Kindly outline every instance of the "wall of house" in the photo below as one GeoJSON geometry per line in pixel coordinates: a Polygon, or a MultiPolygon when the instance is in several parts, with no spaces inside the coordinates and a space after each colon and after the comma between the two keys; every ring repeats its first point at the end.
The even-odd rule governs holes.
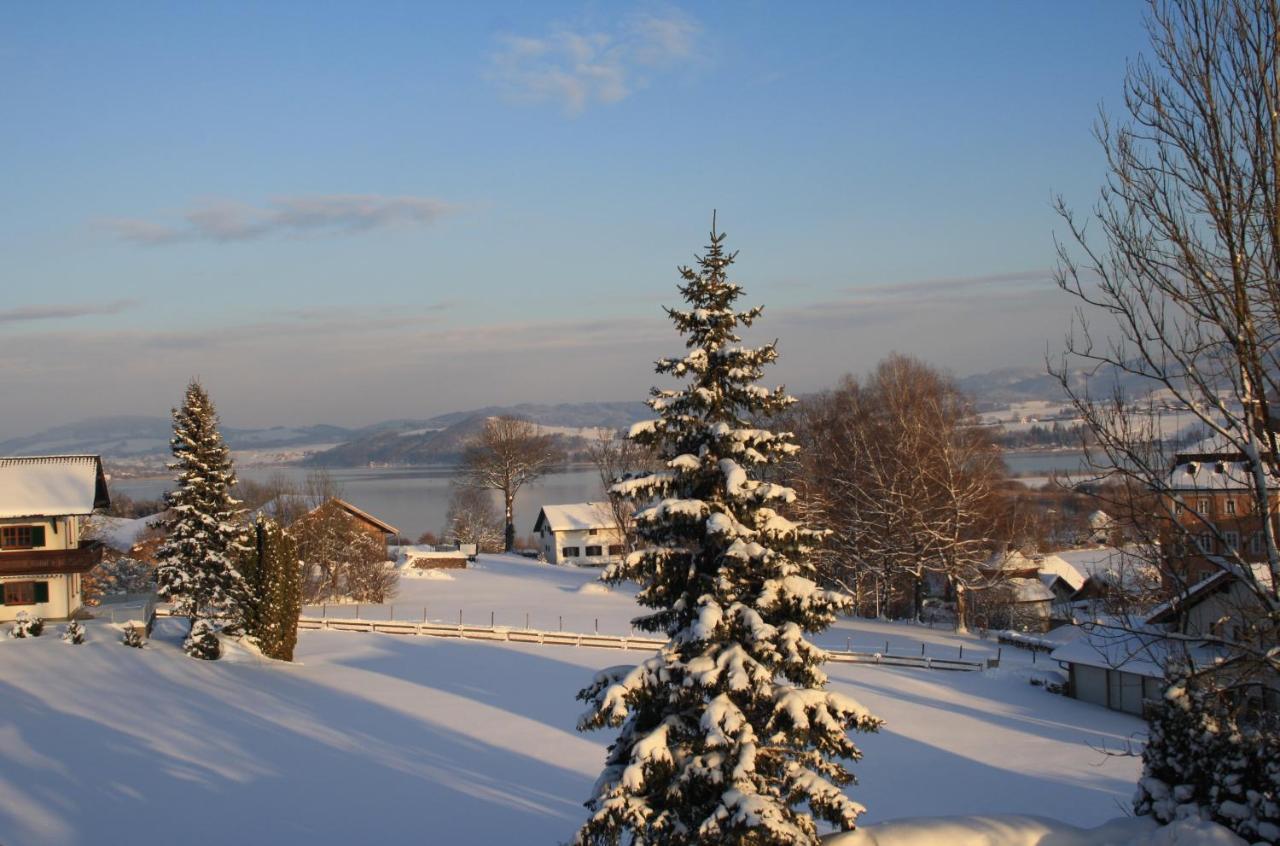
{"type": "Polygon", "coordinates": [[[16,619],[19,612],[26,611],[29,617],[39,617],[47,619],[68,619],[82,604],[81,592],[82,578],[81,574],[61,574],[49,575],[36,574],[32,575],[10,576],[0,577],[0,598],[3,598],[4,582],[45,582],[48,586],[48,601],[34,604],[0,604],[0,622],[10,622],[16,619]]]}
{"type": "Polygon", "coordinates": [[[1142,717],[1144,700],[1158,700],[1161,694],[1161,684],[1159,680],[1118,669],[1099,668],[1076,663],[1071,663],[1070,668],[1069,692],[1074,698],[1100,706],[1142,717]]]}
{"type": "Polygon", "coordinates": [[[615,528],[603,528],[596,530],[583,530],[552,532],[544,528],[539,539],[542,553],[548,562],[554,564],[575,564],[595,566],[601,566],[621,560],[621,555],[608,555],[608,547],[622,545],[623,541],[622,533],[615,528]],[[602,555],[589,557],[586,552],[588,546],[600,546],[602,555]],[[563,553],[566,548],[577,548],[579,555],[566,557],[563,553]]]}
{"type": "MultiPolygon", "coordinates": [[[[76,516],[61,516],[48,518],[10,518],[0,519],[0,527],[9,526],[23,526],[42,527],[44,531],[44,542],[43,546],[19,547],[23,549],[76,549],[79,545],[83,519],[76,516]]],[[[4,547],[0,546],[0,553],[4,552],[4,547]]]]}
{"type": "Polygon", "coordinates": [[[1162,546],[1169,551],[1171,569],[1184,580],[1194,581],[1197,576],[1215,572],[1218,568],[1205,557],[1235,555],[1246,561],[1261,561],[1266,559],[1265,549],[1254,545],[1252,539],[1261,533],[1262,525],[1261,515],[1254,513],[1252,492],[1243,490],[1184,490],[1167,506],[1174,511],[1177,526],[1167,524],[1162,533],[1162,546]],[[1228,548],[1226,539],[1234,535],[1237,541],[1234,550],[1228,548]],[[1214,535],[1214,528],[1223,536],[1214,535]]]}

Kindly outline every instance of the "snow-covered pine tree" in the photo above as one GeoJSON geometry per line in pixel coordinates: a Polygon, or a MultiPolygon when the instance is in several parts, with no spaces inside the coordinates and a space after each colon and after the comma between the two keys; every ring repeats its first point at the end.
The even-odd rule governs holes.
{"type": "Polygon", "coordinates": [[[713,220],[711,242],[697,269],[680,268],[686,310],[667,309],[689,350],[685,356],[657,361],[656,372],[689,380],[681,390],[653,390],[649,404],[661,418],[634,426],[629,437],[654,449],[666,468],[618,483],[613,490],[637,504],[638,550],[604,573],[605,581],[635,580],[642,586],[637,599],[655,611],[634,621],[641,629],[664,632],[670,640],[655,656],[638,665],[603,671],[578,697],[591,705],[579,722],[579,730],[621,726],[587,807],[594,813],[577,834],[577,844],[817,844],[815,816],[848,830],[864,809],[840,789],[856,780],[841,761],[861,758],[847,731],[875,731],[882,722],[851,698],[825,690],[824,653],[806,640],[805,633],[825,629],[848,604],[847,597],[818,587],[808,555],[824,533],[797,525],[779,512],[795,500],[793,490],[764,479],[768,467],[796,449],[788,433],[768,431],[755,423],[794,402],[781,388],[771,390],[755,385],[776,355],[775,344],[744,348],[734,330],[752,324],[762,309],[734,310],[743,289],[726,278],[735,254],[727,254],[713,220]]]}
{"type": "Polygon", "coordinates": [[[166,538],[158,550],[156,576],[158,596],[174,604],[174,614],[191,617],[193,627],[197,619],[217,619],[232,627],[243,625],[248,599],[247,585],[237,565],[248,550],[238,501],[230,494],[236,480],[229,452],[220,434],[215,408],[199,382],[193,380],[187,388],[182,407],[173,411],[174,434],[171,443],[177,487],[166,495],[167,516],[159,522],[166,538]]]}
{"type": "Polygon", "coordinates": [[[82,645],[85,641],[85,632],[83,624],[78,619],[73,619],[68,622],[61,636],[62,640],[74,645],[82,645]]]}
{"type": "Polygon", "coordinates": [[[292,661],[297,637],[297,626],[302,604],[302,566],[298,558],[296,542],[274,520],[260,519],[256,526],[257,541],[256,560],[252,575],[253,611],[250,632],[256,639],[264,655],[280,660],[292,661]]]}

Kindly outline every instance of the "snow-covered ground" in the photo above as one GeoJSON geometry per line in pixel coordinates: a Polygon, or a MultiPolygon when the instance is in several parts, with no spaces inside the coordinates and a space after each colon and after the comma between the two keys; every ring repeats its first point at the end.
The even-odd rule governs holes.
{"type": "MultiPolygon", "coordinates": [[[[141,651],[123,647],[107,624],[88,623],[89,642],[76,648],[51,637],[0,641],[0,834],[0,843],[99,844],[178,839],[190,844],[245,842],[344,844],[388,837],[461,844],[561,842],[570,838],[586,812],[581,806],[601,765],[609,734],[578,734],[573,727],[582,705],[572,698],[597,670],[632,658],[618,651],[325,631],[301,633],[296,666],[266,662],[234,646],[228,659],[208,665],[180,654],[181,621],[161,619],[151,646],[141,651]]],[[[870,808],[865,822],[957,814],[1035,814],[1092,826],[1124,813],[1137,775],[1136,760],[1105,756],[1143,730],[1137,719],[1047,693],[1027,681],[1046,669],[1019,650],[1004,649],[1001,669],[976,674],[858,665],[828,665],[833,686],[861,700],[888,723],[880,734],[858,738],[866,757],[854,767],[861,781],[850,793],[870,808]]],[[[479,569],[451,573],[453,580],[405,579],[395,614],[409,603],[474,609],[475,621],[522,624],[525,609],[546,619],[592,620],[622,628],[636,609],[629,591],[583,590],[595,573],[487,556],[479,569]]],[[[847,622],[830,639],[897,648],[995,653],[995,644],[922,626],[847,622]]]]}

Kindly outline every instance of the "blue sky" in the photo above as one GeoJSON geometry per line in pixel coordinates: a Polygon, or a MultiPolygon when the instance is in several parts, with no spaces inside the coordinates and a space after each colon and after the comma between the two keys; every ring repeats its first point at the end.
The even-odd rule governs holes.
{"type": "Polygon", "coordinates": [[[658,307],[673,300],[676,268],[704,243],[712,207],[740,253],[737,278],[766,310],[761,335],[781,339],[778,379],[798,390],[814,390],[897,349],[964,373],[1039,362],[1066,330],[1072,303],[1051,286],[1055,192],[1085,209],[1103,178],[1103,160],[1090,131],[1099,103],[1117,106],[1125,63],[1143,48],[1140,3],[536,4],[312,3],[141,3],[9,4],[0,8],[0,141],[6,202],[0,205],[0,387],[30,399],[0,420],[0,436],[109,413],[164,414],[191,375],[202,376],[229,424],[363,423],[494,403],[638,398],[652,382],[651,360],[678,344],[658,307]]]}

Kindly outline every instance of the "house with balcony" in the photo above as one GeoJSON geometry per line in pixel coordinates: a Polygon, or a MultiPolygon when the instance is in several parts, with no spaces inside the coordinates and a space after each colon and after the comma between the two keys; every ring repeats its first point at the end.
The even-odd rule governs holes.
{"type": "Polygon", "coordinates": [[[20,612],[48,619],[68,619],[83,606],[82,577],[102,560],[103,544],[82,537],[89,516],[110,505],[101,459],[93,454],[31,457],[0,457],[0,622],[14,620],[20,612]]]}
{"type": "Polygon", "coordinates": [[[552,564],[570,564],[586,566],[602,566],[619,561],[624,553],[624,538],[609,503],[601,502],[543,505],[533,527],[543,559],[552,564]]]}

